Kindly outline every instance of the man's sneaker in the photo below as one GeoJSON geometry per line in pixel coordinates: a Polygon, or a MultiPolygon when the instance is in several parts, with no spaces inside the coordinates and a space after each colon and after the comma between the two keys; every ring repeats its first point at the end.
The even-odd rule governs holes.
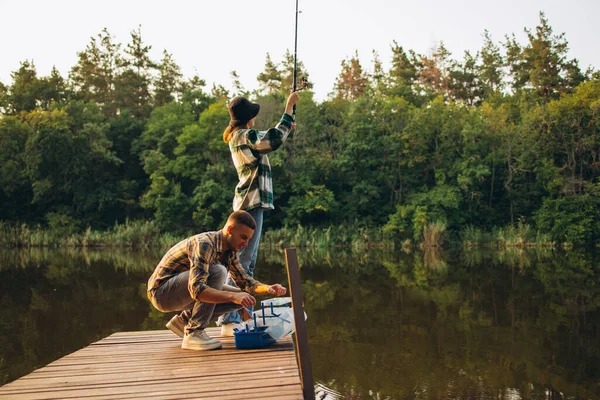
{"type": "Polygon", "coordinates": [[[175,315],[166,325],[167,328],[182,338],[184,337],[184,328],[186,324],[183,319],[180,315],[175,315]]]}
{"type": "Polygon", "coordinates": [[[242,323],[228,323],[230,324],[225,324],[221,325],[221,336],[227,337],[231,337],[234,336],[234,329],[241,330],[245,328],[245,325],[242,323]]]}
{"type": "Polygon", "coordinates": [[[182,349],[195,350],[210,350],[219,349],[222,347],[222,343],[219,341],[210,337],[204,330],[198,329],[190,333],[186,333],[184,336],[181,347],[182,349]]]}

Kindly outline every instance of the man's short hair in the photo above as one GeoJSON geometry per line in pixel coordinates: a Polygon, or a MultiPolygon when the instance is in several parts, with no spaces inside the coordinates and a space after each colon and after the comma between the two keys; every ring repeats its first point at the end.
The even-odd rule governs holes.
{"type": "Polygon", "coordinates": [[[252,215],[247,212],[242,210],[239,210],[232,213],[228,218],[228,222],[233,223],[237,223],[245,225],[254,230],[256,229],[256,222],[252,216],[252,215]]]}

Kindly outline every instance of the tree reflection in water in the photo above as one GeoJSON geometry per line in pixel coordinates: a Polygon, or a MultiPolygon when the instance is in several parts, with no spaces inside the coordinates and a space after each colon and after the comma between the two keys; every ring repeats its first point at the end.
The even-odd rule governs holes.
{"type": "MultiPolygon", "coordinates": [[[[597,257],[591,252],[573,250],[563,253],[519,249],[497,250],[432,250],[387,254],[376,248],[368,252],[302,249],[299,253],[309,331],[314,378],[349,398],[462,398],[485,399],[589,398],[600,397],[600,284],[600,268],[597,257]]],[[[146,280],[162,254],[113,250],[65,250],[29,249],[0,251],[1,318],[0,333],[0,355],[2,384],[10,381],[116,331],[162,329],[168,316],[153,310],[145,296],[146,280]]],[[[287,281],[283,252],[262,250],[257,268],[258,278],[265,281],[287,281]]]]}

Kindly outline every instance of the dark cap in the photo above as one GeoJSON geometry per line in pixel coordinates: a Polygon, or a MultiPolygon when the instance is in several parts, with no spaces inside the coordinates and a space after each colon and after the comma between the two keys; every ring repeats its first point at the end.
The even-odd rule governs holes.
{"type": "Polygon", "coordinates": [[[251,102],[245,98],[240,96],[237,96],[231,100],[228,106],[231,121],[230,122],[230,126],[238,126],[246,124],[247,122],[256,117],[260,109],[260,105],[256,103],[251,102]]]}

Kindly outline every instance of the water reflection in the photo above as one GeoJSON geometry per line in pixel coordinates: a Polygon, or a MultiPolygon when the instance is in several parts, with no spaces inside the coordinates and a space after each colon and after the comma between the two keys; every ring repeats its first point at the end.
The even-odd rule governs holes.
{"type": "MultiPolygon", "coordinates": [[[[470,398],[481,399],[600,398],[600,268],[596,256],[590,252],[572,250],[567,253],[513,249],[501,251],[461,250],[387,254],[377,249],[366,252],[316,250],[299,252],[306,310],[309,317],[309,338],[315,379],[351,398],[400,399],[470,398]]],[[[162,254],[106,250],[0,250],[1,317],[0,322],[0,379],[5,383],[114,332],[163,328],[166,316],[153,310],[145,298],[145,281],[162,254]]],[[[259,259],[258,278],[265,281],[286,281],[283,252],[264,250],[259,259]]]]}
{"type": "Polygon", "coordinates": [[[150,254],[103,251],[30,249],[26,250],[0,250],[0,382],[5,383],[17,378],[60,357],[114,332],[158,327],[163,315],[155,315],[144,297],[145,283],[149,271],[155,262],[150,254]]]}
{"type": "MultiPolygon", "coordinates": [[[[575,251],[559,254],[544,250],[507,249],[502,251],[428,251],[409,254],[386,254],[375,251],[359,255],[351,253],[330,253],[321,258],[318,252],[304,254],[302,274],[307,312],[310,317],[309,332],[315,377],[351,398],[474,398],[479,399],[600,398],[600,315],[598,311],[600,300],[600,270],[597,259],[591,252],[575,251]]],[[[271,254],[266,257],[276,264],[281,263],[281,255],[271,254]]]]}

